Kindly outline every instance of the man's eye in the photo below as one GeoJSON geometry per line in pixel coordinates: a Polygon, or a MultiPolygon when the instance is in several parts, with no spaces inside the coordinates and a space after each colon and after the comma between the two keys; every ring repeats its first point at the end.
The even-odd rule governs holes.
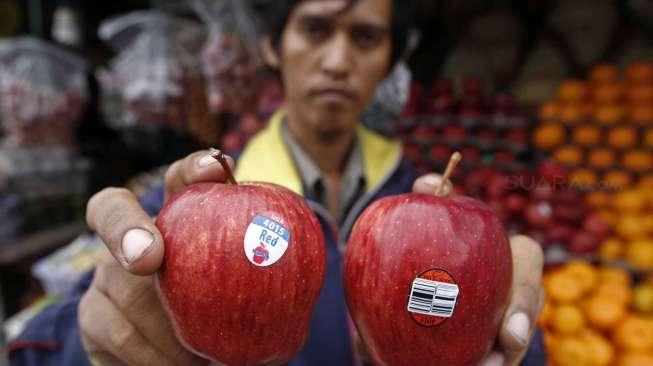
{"type": "Polygon", "coordinates": [[[383,32],[374,29],[368,28],[361,28],[359,29],[354,29],[352,32],[352,38],[356,45],[361,48],[364,49],[372,48],[381,42],[383,36],[383,32]]]}
{"type": "Polygon", "coordinates": [[[309,21],[304,23],[303,28],[304,33],[312,40],[321,40],[329,36],[330,30],[330,26],[325,22],[319,21],[313,20],[315,21],[309,21]]]}

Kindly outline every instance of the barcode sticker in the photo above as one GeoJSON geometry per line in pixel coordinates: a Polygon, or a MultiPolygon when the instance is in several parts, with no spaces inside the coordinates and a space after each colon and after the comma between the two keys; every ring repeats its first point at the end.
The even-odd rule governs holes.
{"type": "Polygon", "coordinates": [[[433,316],[448,318],[452,316],[456,303],[459,292],[459,287],[455,284],[429,280],[422,278],[416,278],[413,282],[407,308],[409,312],[433,316]]]}

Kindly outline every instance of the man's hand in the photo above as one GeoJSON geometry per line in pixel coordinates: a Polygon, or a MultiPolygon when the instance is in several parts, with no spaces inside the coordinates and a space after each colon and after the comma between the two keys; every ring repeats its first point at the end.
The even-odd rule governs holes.
{"type": "MultiPolygon", "coordinates": [[[[510,302],[504,315],[494,349],[480,365],[484,366],[517,365],[525,355],[534,331],[536,322],[544,302],[544,293],[541,282],[543,263],[543,255],[540,245],[526,236],[514,236],[510,240],[513,264],[513,278],[510,302]]],[[[434,194],[435,190],[442,182],[441,176],[434,174],[428,174],[417,179],[413,187],[413,192],[434,194]]],[[[446,196],[452,192],[451,182],[447,182],[443,191],[446,196]]]]}
{"type": "MultiPolygon", "coordinates": [[[[121,188],[108,188],[92,197],[87,206],[87,224],[101,237],[114,258],[107,258],[96,270],[94,280],[79,305],[78,321],[83,345],[91,358],[104,366],[117,364],[140,365],[190,365],[207,363],[185,349],[177,340],[167,316],[156,294],[152,276],[161,266],[164,250],[162,237],[151,218],[144,212],[133,193],[121,188]]],[[[208,151],[193,154],[171,165],[165,176],[165,199],[193,183],[209,181],[226,182],[226,173],[208,151]]],[[[230,166],[234,166],[232,158],[228,158],[230,166]]]]}

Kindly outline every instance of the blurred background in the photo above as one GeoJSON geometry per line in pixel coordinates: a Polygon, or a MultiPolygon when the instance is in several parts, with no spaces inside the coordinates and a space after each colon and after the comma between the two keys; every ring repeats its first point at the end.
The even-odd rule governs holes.
{"type": "MultiPolygon", "coordinates": [[[[440,170],[454,150],[460,150],[465,158],[454,179],[457,192],[481,198],[496,210],[510,232],[530,234],[543,245],[548,263],[544,283],[549,299],[541,320],[553,365],[653,364],[653,0],[538,0],[452,1],[418,0],[418,23],[411,52],[380,87],[361,120],[374,131],[403,140],[405,156],[422,172],[440,170]]],[[[4,356],[6,345],[39,308],[65,295],[82,273],[92,269],[104,247],[87,229],[83,219],[86,200],[105,186],[126,186],[143,198],[160,182],[168,164],[192,152],[211,145],[235,154],[282,103],[282,88],[275,74],[263,66],[257,47],[261,17],[269,0],[119,0],[94,2],[77,0],[0,0],[0,322],[0,345],[4,356]]]]}

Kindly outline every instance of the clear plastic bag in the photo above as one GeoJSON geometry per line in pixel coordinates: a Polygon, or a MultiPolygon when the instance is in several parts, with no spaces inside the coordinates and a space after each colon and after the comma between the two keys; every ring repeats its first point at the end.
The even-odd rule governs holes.
{"type": "MultiPolygon", "coordinates": [[[[127,124],[166,125],[174,128],[187,130],[198,124],[207,124],[206,101],[198,57],[205,38],[202,27],[194,22],[157,11],[138,11],[106,21],[100,26],[99,36],[119,53],[111,64],[112,82],[120,96],[123,106],[123,122],[127,124]]],[[[209,140],[215,140],[216,136],[204,136],[209,140]]]]}
{"type": "Polygon", "coordinates": [[[0,113],[4,129],[7,133],[7,144],[11,147],[22,147],[41,146],[51,144],[60,145],[72,148],[74,123],[78,121],[83,111],[87,96],[86,72],[88,67],[83,59],[46,42],[30,37],[22,37],[0,42],[0,113]]]}
{"type": "Polygon", "coordinates": [[[210,110],[215,113],[229,112],[235,114],[241,114],[245,112],[257,112],[251,109],[257,105],[261,80],[262,60],[259,50],[259,37],[256,24],[251,10],[243,0],[193,0],[192,5],[198,15],[205,23],[209,31],[209,36],[202,52],[202,66],[207,84],[207,92],[210,110]]]}
{"type": "Polygon", "coordinates": [[[410,87],[412,79],[412,74],[405,63],[399,62],[385,80],[380,83],[376,90],[372,100],[363,114],[361,119],[365,126],[375,131],[388,136],[392,135],[395,130],[395,125],[408,101],[410,94],[410,87]]]}

